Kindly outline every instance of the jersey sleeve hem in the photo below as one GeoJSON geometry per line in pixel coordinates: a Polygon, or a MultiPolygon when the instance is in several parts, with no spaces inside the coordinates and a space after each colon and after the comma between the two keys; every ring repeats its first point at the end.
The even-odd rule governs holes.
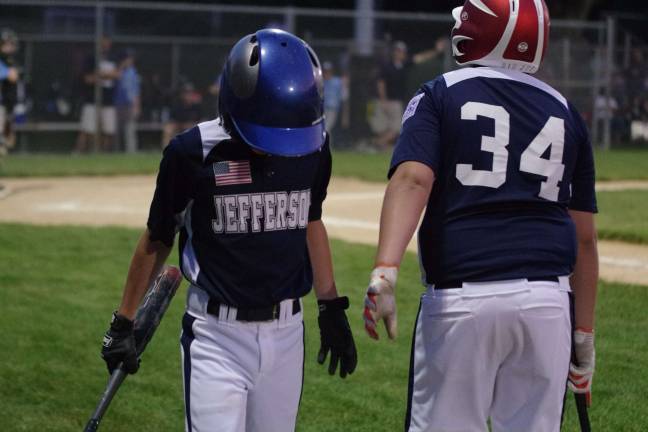
{"type": "Polygon", "coordinates": [[[174,243],[175,237],[175,232],[171,235],[161,232],[165,230],[162,228],[156,228],[153,223],[149,221],[147,225],[149,232],[149,240],[152,242],[159,241],[169,248],[172,248],[174,243]]]}
{"type": "Polygon", "coordinates": [[[597,214],[599,211],[597,206],[593,206],[588,204],[576,203],[571,203],[568,205],[568,209],[571,210],[580,211],[595,214],[597,214]]]}

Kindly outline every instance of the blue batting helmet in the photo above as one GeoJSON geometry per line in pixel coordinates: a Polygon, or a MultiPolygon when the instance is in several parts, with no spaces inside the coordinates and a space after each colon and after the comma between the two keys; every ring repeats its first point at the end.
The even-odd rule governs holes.
{"type": "Polygon", "coordinates": [[[221,76],[219,107],[221,115],[230,117],[233,126],[247,144],[256,149],[270,154],[284,156],[301,156],[317,151],[325,142],[325,129],[323,111],[323,83],[320,63],[314,51],[301,39],[285,31],[274,29],[265,29],[244,37],[232,48],[221,76]]]}

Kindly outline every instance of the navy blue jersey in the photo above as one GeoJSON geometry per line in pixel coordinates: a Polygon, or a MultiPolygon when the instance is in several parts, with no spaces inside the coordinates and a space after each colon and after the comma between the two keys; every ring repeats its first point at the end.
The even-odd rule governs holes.
{"type": "Polygon", "coordinates": [[[426,284],[447,284],[455,281],[472,282],[567,275],[572,272],[576,256],[575,228],[567,209],[596,212],[593,154],[584,121],[562,95],[546,84],[524,73],[501,69],[480,67],[463,69],[448,73],[424,85],[408,106],[403,117],[402,131],[392,158],[390,176],[404,161],[416,161],[426,164],[434,171],[436,179],[419,233],[419,254],[426,284]]]}
{"type": "Polygon", "coordinates": [[[331,157],[328,143],[319,151],[303,157],[289,158],[258,154],[247,145],[227,134],[218,119],[200,124],[175,137],[164,151],[148,221],[151,241],[158,240],[171,247],[176,233],[180,231],[180,257],[183,274],[189,281],[207,291],[212,299],[231,306],[252,308],[269,306],[285,299],[302,297],[312,288],[312,273],[306,245],[306,229],[309,222],[320,219],[331,171],[331,157]]]}

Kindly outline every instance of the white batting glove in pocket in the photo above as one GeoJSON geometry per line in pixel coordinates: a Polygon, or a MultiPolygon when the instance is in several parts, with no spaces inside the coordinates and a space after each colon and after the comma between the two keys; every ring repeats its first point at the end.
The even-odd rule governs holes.
{"type": "Polygon", "coordinates": [[[570,363],[568,387],[575,393],[587,394],[589,403],[589,398],[595,366],[594,332],[580,329],[576,329],[573,334],[574,342],[574,355],[578,364],[570,363]]]}
{"type": "Polygon", "coordinates": [[[369,284],[365,298],[364,314],[365,328],[368,335],[372,338],[378,340],[379,336],[376,330],[377,323],[381,320],[384,321],[388,337],[391,339],[395,339],[397,335],[397,317],[395,295],[395,289],[398,272],[397,267],[377,267],[372,271],[369,284]]]}

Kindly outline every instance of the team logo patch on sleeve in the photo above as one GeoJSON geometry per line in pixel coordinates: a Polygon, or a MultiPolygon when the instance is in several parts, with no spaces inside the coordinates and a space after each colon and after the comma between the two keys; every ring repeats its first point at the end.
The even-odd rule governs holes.
{"type": "Polygon", "coordinates": [[[408,105],[403,115],[402,120],[402,124],[408,119],[414,115],[420,101],[425,94],[424,92],[413,97],[408,104],[408,105]]]}
{"type": "Polygon", "coordinates": [[[249,161],[221,161],[213,164],[213,168],[216,186],[223,186],[241,184],[248,184],[252,183],[251,170],[249,161]]]}

